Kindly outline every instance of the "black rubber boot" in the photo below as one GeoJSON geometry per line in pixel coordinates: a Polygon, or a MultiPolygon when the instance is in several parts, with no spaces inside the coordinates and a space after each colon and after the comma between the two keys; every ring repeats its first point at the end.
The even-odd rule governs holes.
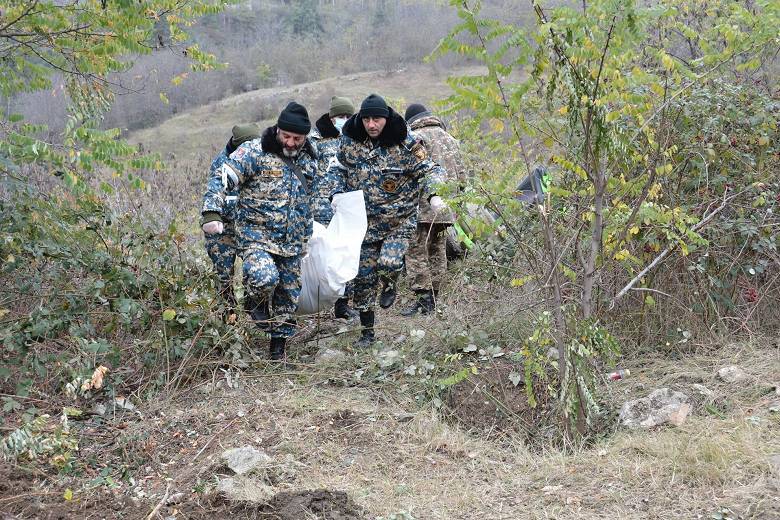
{"type": "Polygon", "coordinates": [[[386,309],[392,306],[396,298],[396,288],[395,281],[387,277],[382,277],[382,287],[380,296],[379,300],[379,304],[381,308],[386,309]]]}
{"type": "Polygon", "coordinates": [[[334,316],[337,318],[351,320],[357,318],[359,315],[358,311],[351,308],[348,303],[349,302],[348,298],[340,298],[335,302],[334,309],[334,316]]]}
{"type": "Polygon", "coordinates": [[[424,315],[433,312],[435,309],[435,304],[432,291],[428,290],[418,290],[414,292],[417,294],[417,298],[412,305],[400,313],[402,316],[411,317],[419,313],[424,315]]]}
{"type": "Polygon", "coordinates": [[[361,331],[361,337],[354,343],[354,347],[360,349],[365,349],[371,346],[375,341],[374,327],[375,321],[375,314],[373,310],[369,311],[360,311],[360,320],[362,328],[361,331]]]}
{"type": "Polygon", "coordinates": [[[254,322],[261,328],[267,327],[270,319],[270,310],[268,300],[260,301],[254,297],[247,297],[245,306],[246,311],[254,322]]]}
{"type": "Polygon", "coordinates": [[[273,361],[279,361],[284,359],[285,352],[286,338],[280,337],[272,337],[270,341],[270,359],[273,361]]]}

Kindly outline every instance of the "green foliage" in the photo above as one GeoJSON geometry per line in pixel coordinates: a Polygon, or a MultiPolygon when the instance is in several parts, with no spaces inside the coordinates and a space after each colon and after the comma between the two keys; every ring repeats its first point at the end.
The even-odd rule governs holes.
{"type": "Polygon", "coordinates": [[[49,464],[59,470],[67,469],[71,462],[71,454],[78,450],[78,441],[71,433],[67,414],[64,410],[59,421],[51,425],[50,415],[41,415],[27,422],[4,437],[0,442],[0,454],[3,460],[13,461],[20,459],[34,461],[42,457],[46,457],[49,464]]]}
{"type": "MultiPolygon", "coordinates": [[[[550,329],[534,339],[533,344],[554,346],[560,354],[558,397],[568,418],[576,408],[581,431],[595,408],[593,362],[614,350],[615,342],[596,322],[616,326],[604,318],[632,288],[649,289],[666,274],[652,269],[675,251],[699,266],[673,276],[700,276],[711,286],[690,296],[707,295],[697,307],[710,308],[719,319],[727,297],[721,289],[744,279],[742,265],[759,275],[776,261],[776,187],[769,171],[778,164],[777,104],[759,79],[776,55],[780,6],[771,0],[746,5],[723,1],[669,0],[653,4],[604,0],[551,8],[533,2],[538,22],[529,29],[482,17],[480,1],[452,1],[461,21],[433,54],[456,53],[486,65],[485,74],[450,79],[455,94],[446,101],[448,111],[472,114],[457,130],[480,153],[473,182],[457,199],[464,206],[483,205],[492,211],[490,220],[472,213],[463,225],[475,238],[490,237],[488,244],[513,244],[481,248],[491,259],[500,251],[524,259],[525,271],[514,276],[518,289],[531,280],[543,282],[550,298],[550,329]],[[515,200],[514,187],[540,161],[552,170],[553,183],[542,206],[527,209],[515,200]]],[[[545,360],[529,353],[530,375],[539,378],[546,374],[545,360]]],[[[657,295],[638,299],[643,313],[657,309],[657,295]]],[[[776,279],[764,277],[765,290],[777,295],[776,279]]]]}
{"type": "Polygon", "coordinates": [[[523,343],[521,351],[515,356],[522,365],[524,385],[529,403],[533,408],[537,405],[539,398],[536,394],[536,389],[544,388],[550,397],[557,399],[563,415],[574,424],[580,410],[584,410],[586,420],[590,421],[600,413],[595,391],[600,380],[598,369],[603,363],[611,367],[620,352],[619,344],[606,329],[594,323],[589,324],[570,315],[570,328],[574,331],[565,347],[564,370],[559,370],[560,358],[554,333],[554,329],[550,312],[545,311],[537,319],[533,332],[523,343]],[[594,365],[593,360],[600,360],[599,365],[594,365]]]}
{"type": "MultiPolygon", "coordinates": [[[[46,127],[27,124],[17,115],[3,113],[0,122],[0,174],[15,174],[19,165],[40,164],[76,183],[79,176],[104,166],[122,175],[135,168],[161,167],[154,157],[140,157],[134,149],[118,140],[119,130],[100,131],[100,121],[114,98],[110,75],[128,70],[135,56],[152,52],[150,41],[158,24],[164,21],[173,41],[184,42],[189,38],[185,30],[200,16],[220,12],[229,0],[201,0],[179,3],[168,0],[153,0],[141,3],[123,1],[93,0],[75,3],[65,3],[48,0],[35,2],[7,0],[0,6],[4,22],[0,31],[0,94],[9,98],[20,92],[31,92],[51,88],[54,81],[63,81],[69,99],[68,120],[62,136],[54,142],[43,141],[40,136],[46,127]]],[[[219,65],[213,55],[204,52],[193,42],[184,50],[193,71],[211,70],[219,65]]]]}
{"type": "Polygon", "coordinates": [[[2,206],[0,256],[4,261],[0,275],[4,286],[5,326],[0,334],[4,347],[4,364],[12,369],[1,375],[11,394],[24,395],[31,384],[39,391],[63,391],[69,382],[75,396],[97,366],[104,365],[112,370],[105,389],[127,389],[131,373],[142,377],[135,384],[150,388],[175,382],[180,364],[218,349],[225,350],[243,345],[244,339],[230,328],[226,329],[212,309],[214,290],[207,264],[183,249],[183,236],[173,228],[165,232],[156,231],[127,216],[112,215],[96,196],[84,191],[75,196],[59,189],[46,196],[9,185],[13,202],[2,206]]]}
{"type": "Polygon", "coordinates": [[[319,2],[316,0],[296,0],[286,21],[293,35],[299,37],[304,37],[318,39],[323,35],[325,31],[321,22],[321,16],[319,10],[319,2]]]}

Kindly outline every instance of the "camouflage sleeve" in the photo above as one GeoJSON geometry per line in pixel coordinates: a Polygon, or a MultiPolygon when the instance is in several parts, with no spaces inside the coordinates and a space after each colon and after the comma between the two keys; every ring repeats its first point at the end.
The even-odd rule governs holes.
{"type": "Polygon", "coordinates": [[[246,175],[252,171],[252,153],[254,141],[246,141],[239,146],[225,161],[219,170],[219,175],[222,181],[224,190],[235,190],[242,184],[246,175]]]}
{"type": "Polygon", "coordinates": [[[223,207],[225,202],[224,193],[224,188],[220,173],[220,168],[227,158],[224,149],[212,162],[210,168],[206,191],[204,195],[201,213],[216,212],[222,215],[223,207]]]}
{"type": "Polygon", "coordinates": [[[346,180],[349,166],[354,166],[346,156],[344,144],[345,138],[342,136],[339,140],[338,149],[334,160],[331,161],[328,167],[327,175],[332,181],[333,190],[330,194],[331,199],[336,194],[343,193],[348,191],[346,180]]]}
{"type": "Polygon", "coordinates": [[[411,148],[411,152],[417,160],[413,171],[421,174],[421,182],[424,196],[429,199],[436,194],[437,186],[447,181],[447,174],[443,167],[431,159],[422,141],[418,140],[411,148]]]}

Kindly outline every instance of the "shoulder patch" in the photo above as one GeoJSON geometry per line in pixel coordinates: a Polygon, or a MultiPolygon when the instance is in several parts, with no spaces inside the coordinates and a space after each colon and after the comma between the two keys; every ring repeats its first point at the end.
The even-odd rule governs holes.
{"type": "Polygon", "coordinates": [[[424,160],[427,156],[427,151],[424,146],[421,142],[417,142],[410,150],[415,157],[419,160],[424,160]]]}
{"type": "Polygon", "coordinates": [[[241,146],[238,147],[230,156],[231,159],[236,160],[241,160],[241,159],[247,152],[247,147],[241,146]]]}

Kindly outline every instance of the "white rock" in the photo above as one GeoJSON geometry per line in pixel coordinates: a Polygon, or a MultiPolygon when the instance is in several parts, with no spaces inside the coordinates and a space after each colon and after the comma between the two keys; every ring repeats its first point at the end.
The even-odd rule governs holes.
{"type": "Polygon", "coordinates": [[[668,422],[678,426],[684,422],[690,412],[689,397],[681,392],[675,392],[668,388],[662,388],[654,391],[647,397],[626,402],[620,410],[619,419],[622,425],[632,429],[643,428],[651,428],[668,422]]]}
{"type": "Polygon", "coordinates": [[[719,369],[717,374],[718,378],[723,381],[729,383],[734,383],[739,382],[747,378],[747,376],[743,370],[737,366],[733,365],[719,369]]]}
{"type": "Polygon", "coordinates": [[[695,391],[701,395],[706,397],[710,397],[714,395],[714,392],[706,387],[706,386],[699,384],[693,384],[692,387],[695,391]]]}
{"type": "Polygon", "coordinates": [[[226,466],[238,475],[244,475],[267,466],[271,463],[273,459],[265,453],[250,446],[238,448],[233,448],[222,453],[221,457],[226,466]]]}
{"type": "Polygon", "coordinates": [[[219,479],[216,490],[228,500],[238,502],[247,502],[264,503],[269,501],[274,496],[274,490],[269,486],[246,477],[237,476],[219,479]]]}

